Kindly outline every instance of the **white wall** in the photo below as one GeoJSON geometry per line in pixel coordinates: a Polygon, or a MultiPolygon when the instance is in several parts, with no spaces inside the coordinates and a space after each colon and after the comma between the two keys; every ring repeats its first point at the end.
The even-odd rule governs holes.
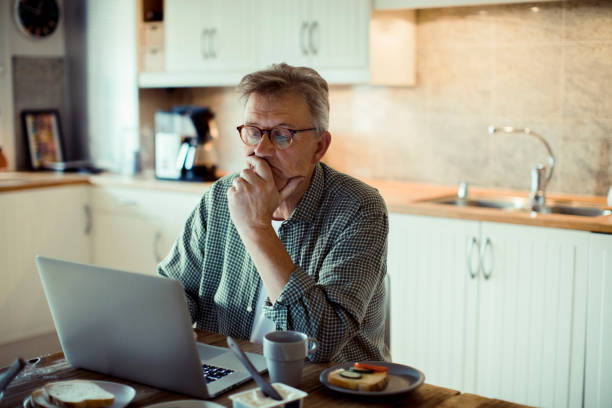
{"type": "Polygon", "coordinates": [[[88,0],[86,14],[87,92],[89,145],[91,158],[96,165],[116,171],[121,171],[124,162],[134,150],[139,148],[137,60],[136,0],[88,0]]]}
{"type": "Polygon", "coordinates": [[[15,163],[14,156],[13,136],[12,117],[11,100],[12,100],[10,64],[9,42],[10,10],[11,0],[0,0],[0,144],[9,162],[9,169],[12,169],[15,163]]]}
{"type": "MultiPolygon", "coordinates": [[[[13,109],[11,59],[12,55],[29,56],[64,56],[64,30],[60,20],[60,25],[57,29],[49,38],[38,40],[28,38],[20,32],[13,20],[14,0],[0,0],[0,143],[9,161],[9,169],[13,170],[15,165],[13,109]]],[[[63,0],[58,0],[58,4],[63,7],[63,0]]]]}

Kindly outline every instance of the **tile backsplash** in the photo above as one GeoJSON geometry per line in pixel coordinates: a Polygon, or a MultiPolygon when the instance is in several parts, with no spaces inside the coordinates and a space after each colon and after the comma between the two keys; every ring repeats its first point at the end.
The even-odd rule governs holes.
{"type": "MultiPolygon", "coordinates": [[[[525,135],[487,134],[488,124],[528,127],[544,136],[551,146],[558,162],[548,191],[567,193],[604,195],[612,182],[612,2],[602,0],[534,3],[493,6],[444,8],[419,10],[417,14],[417,83],[416,87],[334,86],[330,87],[332,144],[324,160],[333,167],[358,177],[418,181],[453,185],[464,179],[477,186],[529,189],[530,168],[537,162],[546,163],[546,150],[536,139],[525,135]]],[[[171,90],[144,89],[140,91],[141,122],[145,128],[153,126],[153,110],[167,108],[180,103],[196,103],[210,106],[216,113],[221,136],[219,146],[220,166],[229,171],[239,170],[243,163],[240,142],[234,127],[242,121],[242,105],[234,88],[192,88],[171,90]]],[[[143,164],[152,168],[152,137],[143,137],[143,164]]]]}

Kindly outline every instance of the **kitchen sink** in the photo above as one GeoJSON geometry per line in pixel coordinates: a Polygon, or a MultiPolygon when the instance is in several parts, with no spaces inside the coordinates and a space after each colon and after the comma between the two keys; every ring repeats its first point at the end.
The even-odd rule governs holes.
{"type": "Polygon", "coordinates": [[[612,214],[611,210],[598,207],[591,205],[571,201],[555,200],[547,200],[547,207],[531,207],[527,198],[523,197],[489,197],[467,198],[460,198],[456,196],[448,196],[422,201],[424,203],[440,204],[461,207],[471,207],[497,209],[507,211],[518,211],[529,212],[534,211],[539,213],[558,214],[570,215],[588,217],[607,216],[612,214]]]}
{"type": "Polygon", "coordinates": [[[592,206],[578,206],[562,205],[552,205],[548,207],[549,212],[555,214],[561,214],[582,216],[589,217],[606,216],[612,214],[612,211],[610,210],[592,206]]]}
{"type": "Polygon", "coordinates": [[[505,199],[481,198],[474,198],[462,199],[455,196],[453,197],[445,197],[437,199],[423,201],[433,203],[465,207],[472,207],[491,208],[510,211],[513,210],[520,210],[527,207],[527,202],[525,199],[516,197],[505,199]]]}

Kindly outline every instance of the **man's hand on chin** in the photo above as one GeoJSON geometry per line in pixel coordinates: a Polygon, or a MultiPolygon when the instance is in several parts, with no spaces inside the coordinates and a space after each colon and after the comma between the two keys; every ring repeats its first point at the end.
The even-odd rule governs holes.
{"type": "MultiPolygon", "coordinates": [[[[271,168],[265,160],[255,156],[247,156],[246,166],[234,180],[232,186],[227,192],[230,216],[239,233],[244,230],[270,227],[273,213],[280,203],[282,197],[276,186],[271,168]]],[[[291,182],[286,187],[294,188],[291,182]]]]}

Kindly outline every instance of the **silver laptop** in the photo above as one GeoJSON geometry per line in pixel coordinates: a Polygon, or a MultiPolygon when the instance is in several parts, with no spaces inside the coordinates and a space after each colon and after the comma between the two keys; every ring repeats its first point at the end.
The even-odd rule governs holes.
{"type": "MultiPolygon", "coordinates": [[[[73,367],[82,368],[200,398],[211,398],[250,379],[250,375],[228,348],[196,343],[182,285],[176,280],[63,261],[37,256],[36,262],[63,351],[67,360],[73,367]]],[[[246,353],[258,372],[266,371],[265,359],[260,354],[246,353]]]]}

